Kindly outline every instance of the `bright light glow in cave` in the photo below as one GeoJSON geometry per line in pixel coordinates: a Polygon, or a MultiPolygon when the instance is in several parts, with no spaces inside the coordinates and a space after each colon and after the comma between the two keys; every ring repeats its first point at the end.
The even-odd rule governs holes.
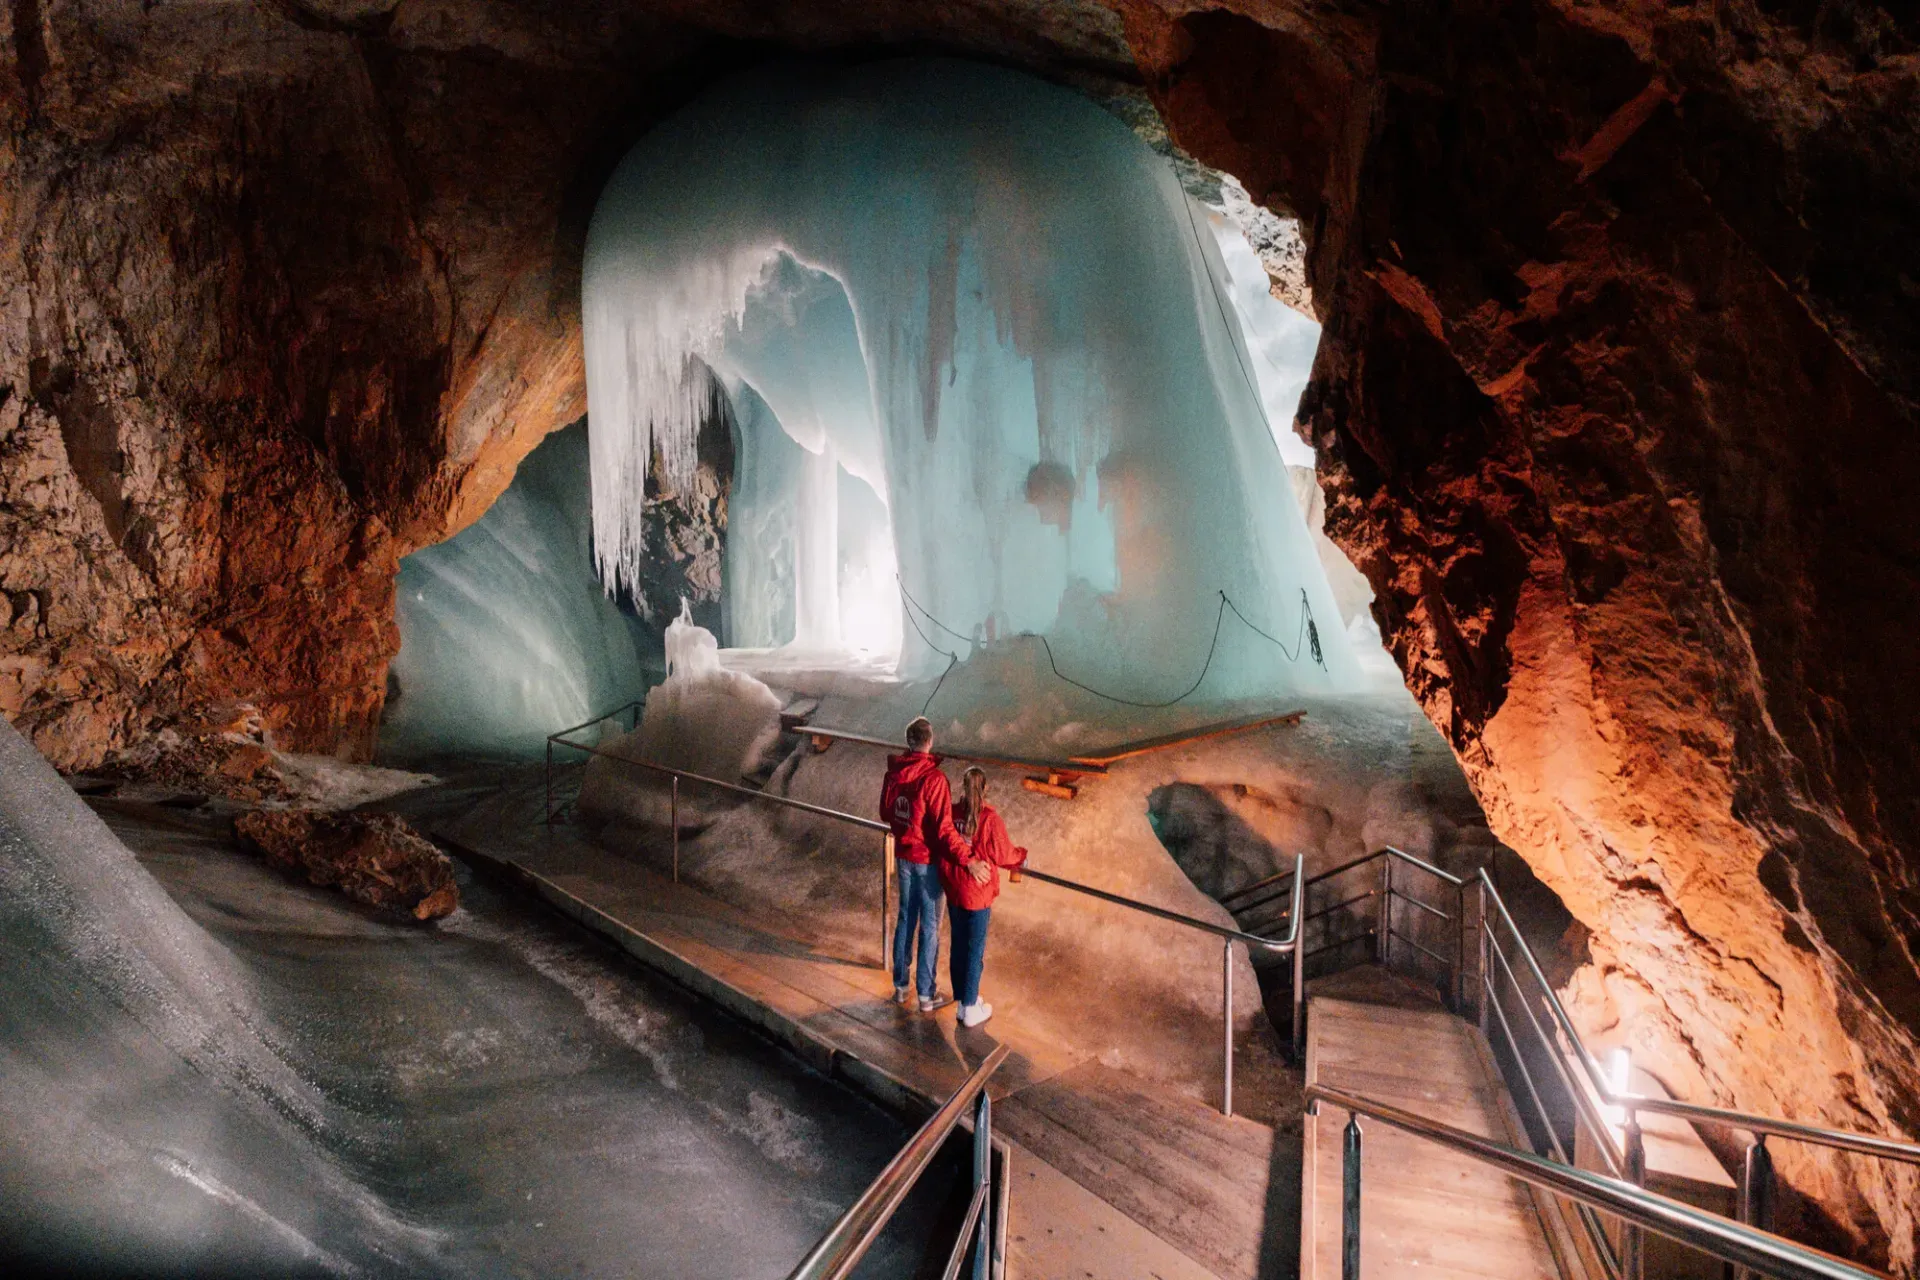
{"type": "Polygon", "coordinates": [[[1183,192],[1169,165],[1117,120],[1081,96],[1011,72],[966,63],[910,61],[847,69],[789,68],[731,81],[709,93],[636,145],[609,182],[593,219],[585,255],[583,312],[590,401],[595,561],[607,582],[636,584],[648,556],[640,503],[650,468],[675,489],[692,478],[696,438],[716,382],[730,400],[739,437],[723,588],[729,645],[897,657],[904,676],[928,677],[1001,641],[1000,665],[1049,663],[1122,699],[1165,700],[1204,670],[1203,701],[1355,687],[1364,680],[1291,488],[1282,451],[1316,330],[1309,321],[1250,327],[1247,306],[1268,306],[1259,260],[1183,192]],[[1321,661],[1303,641],[1312,617],[1321,661]]]}

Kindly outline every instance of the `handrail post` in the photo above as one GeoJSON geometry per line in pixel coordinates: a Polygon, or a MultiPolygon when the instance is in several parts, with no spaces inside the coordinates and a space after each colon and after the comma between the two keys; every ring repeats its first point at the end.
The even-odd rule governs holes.
{"type": "Polygon", "coordinates": [[[1304,957],[1305,953],[1304,934],[1296,933],[1292,958],[1292,1024],[1291,1031],[1295,1064],[1304,1063],[1305,1039],[1304,1012],[1304,957]]]}
{"type": "Polygon", "coordinates": [[[891,947],[890,911],[896,854],[895,835],[890,831],[883,836],[883,854],[881,871],[879,908],[881,945],[880,966],[884,972],[889,967],[891,947]]]}
{"type": "MultiPolygon", "coordinates": [[[[986,1187],[991,1178],[991,1106],[988,1092],[984,1087],[978,1096],[976,1107],[974,1142],[974,1184],[977,1191],[986,1187]]],[[[990,1280],[993,1201],[989,1194],[985,1199],[976,1228],[975,1262],[973,1269],[974,1280],[990,1280]]]]}
{"type": "Polygon", "coordinates": [[[1342,1280],[1360,1280],[1360,1236],[1362,1137],[1358,1114],[1350,1111],[1343,1142],[1342,1253],[1342,1280]]]}
{"type": "Polygon", "coordinates": [[[1476,924],[1477,962],[1479,986],[1476,999],[1478,1024],[1483,1036],[1489,1028],[1489,1005],[1494,998],[1491,977],[1491,957],[1489,953],[1490,929],[1488,922],[1488,905],[1487,888],[1483,869],[1480,878],[1476,880],[1476,924]]]}
{"type": "Polygon", "coordinates": [[[1467,1012],[1467,989],[1466,980],[1468,940],[1466,908],[1466,887],[1462,884],[1456,887],[1456,907],[1454,923],[1456,932],[1456,942],[1454,966],[1454,1010],[1457,1016],[1465,1017],[1467,1012]]]}
{"type": "Polygon", "coordinates": [[[551,828],[553,820],[552,802],[553,794],[552,778],[553,764],[553,742],[550,736],[545,743],[544,793],[543,824],[551,828]]]}
{"type": "MultiPolygon", "coordinates": [[[[1644,1187],[1646,1179],[1646,1158],[1643,1134],[1634,1109],[1630,1105],[1626,1107],[1623,1131],[1625,1172],[1627,1180],[1636,1186],[1644,1187]]],[[[1642,1227],[1629,1222],[1623,1224],[1621,1262],[1622,1280],[1643,1280],[1645,1233],[1642,1227]]]]}
{"type": "Polygon", "coordinates": [[[680,879],[679,868],[679,775],[671,775],[670,823],[671,831],[672,865],[672,876],[674,883],[678,884],[680,879]]]}
{"type": "Polygon", "coordinates": [[[1222,1114],[1229,1116],[1233,1114],[1234,1032],[1233,1019],[1233,941],[1226,938],[1223,942],[1222,986],[1223,994],[1223,1089],[1222,1114]]]}
{"type": "MultiPolygon", "coordinates": [[[[1774,1203],[1772,1159],[1766,1144],[1766,1134],[1760,1133],[1746,1149],[1738,1200],[1738,1217],[1741,1222],[1764,1231],[1772,1231],[1774,1203]]],[[[1750,1280],[1756,1273],[1745,1267],[1735,1267],[1733,1280],[1750,1280]]]]}
{"type": "Polygon", "coordinates": [[[1376,937],[1376,960],[1382,967],[1388,966],[1390,959],[1390,946],[1393,857],[1381,855],[1382,866],[1379,893],[1378,931],[1376,937]]]}

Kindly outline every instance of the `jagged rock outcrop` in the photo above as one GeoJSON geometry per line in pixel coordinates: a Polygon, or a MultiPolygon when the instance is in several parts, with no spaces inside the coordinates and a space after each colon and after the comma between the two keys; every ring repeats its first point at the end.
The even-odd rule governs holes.
{"type": "Polygon", "coordinates": [[[314,885],[336,888],[351,899],[372,906],[406,911],[422,921],[445,917],[458,908],[459,895],[450,860],[396,814],[337,813],[311,809],[251,810],[234,819],[234,830],[241,844],[287,872],[302,874],[314,885]]]}
{"type": "MultiPolygon", "coordinates": [[[[945,48],[1119,89],[1143,75],[1178,144],[1305,228],[1308,299],[1328,328],[1302,421],[1321,451],[1329,530],[1361,563],[1408,681],[1461,756],[1493,822],[1590,929],[1594,964],[1575,984],[1595,1032],[1623,1035],[1678,1093],[1856,1127],[1920,1134],[1920,758],[1910,640],[1920,616],[1920,530],[1908,492],[1920,479],[1919,30],[1889,5],[1534,0],[1489,4],[1146,0],[841,0],[773,7],[687,0],[279,0],[271,4],[18,1],[0,16],[0,591],[0,708],[61,765],[87,766],[216,701],[250,700],[283,747],[365,752],[381,704],[397,557],[476,518],[537,438],[582,412],[576,288],[584,225],[602,177],[639,131],[712,77],[780,49],[945,48]]],[[[1782,1146],[1780,1163],[1851,1234],[1914,1266],[1920,1187],[1909,1174],[1883,1179],[1782,1146]]]]}
{"type": "MultiPolygon", "coordinates": [[[[1920,214],[1920,27],[1873,7],[1538,5],[1393,7],[1377,27],[1238,5],[1272,24],[1174,5],[1129,7],[1132,30],[1175,140],[1312,227],[1309,275],[1327,328],[1300,424],[1321,451],[1329,530],[1373,581],[1383,628],[1411,686],[1457,749],[1493,824],[1592,931],[1593,964],[1574,981],[1580,1011],[1601,1040],[1625,1041],[1680,1095],[1875,1132],[1920,1133],[1920,819],[1911,634],[1920,616],[1920,526],[1904,493],[1920,480],[1920,257],[1907,230],[1920,214]]],[[[1914,1267],[1920,1182],[1780,1143],[1776,1158],[1855,1237],[1914,1267]]]]}

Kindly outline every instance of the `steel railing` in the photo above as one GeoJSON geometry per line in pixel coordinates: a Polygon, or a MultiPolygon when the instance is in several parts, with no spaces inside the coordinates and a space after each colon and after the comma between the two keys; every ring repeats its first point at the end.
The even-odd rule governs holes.
{"type": "Polygon", "coordinates": [[[1303,876],[1304,858],[1296,857],[1293,871],[1280,874],[1292,882],[1288,930],[1284,937],[1271,938],[1215,924],[1027,867],[1020,868],[1021,875],[1222,938],[1223,1086],[1221,1108],[1223,1115],[1233,1115],[1234,1036],[1233,999],[1233,949],[1236,944],[1247,946],[1250,958],[1257,952],[1290,957],[1292,1017],[1291,1034],[1295,1059],[1299,1060],[1304,1050],[1304,976],[1300,931],[1302,920],[1301,905],[1306,883],[1303,876]]]}
{"type": "MultiPolygon", "coordinates": [[[[1659,1114],[1749,1134],[1737,1186],[1736,1216],[1742,1224],[1763,1230],[1772,1224],[1775,1193],[1773,1162],[1766,1143],[1769,1136],[1920,1166],[1920,1145],[1866,1134],[1667,1099],[1643,1096],[1612,1086],[1586,1046],[1485,869],[1475,879],[1479,965],[1478,1018],[1484,1034],[1498,1031],[1517,1096],[1533,1115],[1541,1144],[1559,1161],[1571,1166],[1558,1117],[1547,1100],[1556,1090],[1565,1097],[1576,1149],[1584,1131],[1608,1174],[1636,1184],[1646,1179],[1645,1150],[1639,1114],[1659,1114]],[[1604,1109],[1617,1107],[1620,1120],[1611,1123],[1604,1109]]],[[[1645,1263],[1640,1227],[1629,1221],[1616,1242],[1584,1203],[1579,1210],[1593,1254],[1608,1277],[1641,1280],[1645,1263]]]]}
{"type": "Polygon", "coordinates": [[[793,1270],[787,1280],[842,1280],[854,1271],[971,1106],[973,1113],[973,1190],[969,1206],[942,1273],[943,1280],[957,1280],[972,1250],[974,1280],[986,1280],[1004,1273],[1009,1182],[1005,1165],[995,1194],[988,1081],[1010,1054],[1006,1045],[996,1047],[875,1178],[873,1182],[793,1270]]]}
{"type": "Polygon", "coordinates": [[[1492,1166],[1524,1182],[1629,1223],[1635,1231],[1651,1231],[1752,1273],[1782,1280],[1891,1280],[1888,1275],[1649,1191],[1629,1181],[1599,1174],[1506,1146],[1473,1134],[1337,1088],[1314,1084],[1306,1090],[1311,1115],[1324,1103],[1339,1108],[1350,1116],[1343,1134],[1342,1280],[1360,1280],[1362,1247],[1361,1227],[1364,1142],[1359,1117],[1364,1116],[1492,1166]]]}
{"type": "Polygon", "coordinates": [[[554,748],[561,747],[669,779],[669,815],[672,878],[677,884],[680,878],[680,788],[683,781],[743,797],[753,802],[810,814],[881,835],[879,910],[880,968],[887,968],[890,962],[892,917],[889,910],[895,869],[895,839],[888,824],[752,787],[652,762],[603,751],[598,746],[570,740],[569,735],[603,723],[639,708],[643,704],[635,701],[599,717],[548,736],[546,746],[544,823],[551,826],[556,817],[553,801],[554,748]]]}
{"type": "MultiPolygon", "coordinates": [[[[1645,1148],[1638,1115],[1655,1113],[1751,1134],[1738,1182],[1737,1222],[1763,1230],[1771,1225],[1775,1187],[1767,1137],[1810,1142],[1853,1153],[1920,1165],[1920,1146],[1887,1138],[1640,1095],[1611,1086],[1577,1031],[1485,868],[1465,880],[1391,846],[1322,872],[1304,882],[1308,895],[1292,913],[1300,920],[1298,964],[1309,965],[1318,957],[1370,943],[1368,958],[1387,967],[1413,954],[1440,965],[1455,1012],[1474,1016],[1496,1050],[1538,1156],[1570,1169],[1578,1168],[1585,1138],[1603,1175],[1637,1186],[1645,1182],[1645,1148]],[[1340,891],[1324,904],[1313,901],[1312,892],[1369,867],[1378,864],[1378,878],[1358,892],[1340,891]],[[1452,909],[1414,895],[1395,873],[1401,867],[1414,868],[1440,886],[1452,909]],[[1438,922],[1453,936],[1437,950],[1413,936],[1413,916],[1438,922]],[[1308,929],[1319,922],[1328,935],[1345,922],[1350,928],[1316,943],[1308,929]],[[1352,932],[1353,915],[1372,916],[1366,928],[1352,932]]],[[[1626,1217],[1610,1231],[1591,1202],[1569,1195],[1582,1232],[1586,1259],[1609,1280],[1641,1280],[1645,1268],[1643,1227],[1626,1217]]],[[[1258,929],[1258,912],[1288,890],[1295,873],[1284,871],[1222,896],[1221,901],[1247,929],[1258,929]]]]}
{"type": "MultiPolygon", "coordinates": [[[[891,927],[890,901],[895,859],[893,831],[885,824],[841,811],[659,764],[604,752],[594,745],[573,741],[567,736],[624,715],[640,704],[634,703],[547,737],[546,820],[552,823],[553,750],[558,746],[670,778],[673,878],[679,881],[679,785],[683,780],[766,803],[846,823],[857,828],[883,834],[880,912],[881,967],[886,968],[890,957],[891,927]]],[[[1304,983],[1298,948],[1302,861],[1296,857],[1295,869],[1289,873],[1295,885],[1292,919],[1287,937],[1270,938],[1207,922],[1114,893],[1022,866],[1019,874],[1223,938],[1223,1113],[1232,1115],[1234,1031],[1232,1013],[1233,980],[1232,947],[1239,942],[1253,952],[1292,955],[1293,1040],[1296,1059],[1304,1048],[1304,983]]]]}
{"type": "MultiPolygon", "coordinates": [[[[1457,1008],[1463,1001],[1465,962],[1464,950],[1456,946],[1453,957],[1435,952],[1395,921],[1395,906],[1404,906],[1424,917],[1436,919],[1464,936],[1457,923],[1464,915],[1464,881],[1419,858],[1389,845],[1306,879],[1300,909],[1303,967],[1318,956],[1337,953],[1362,942],[1371,944],[1373,960],[1384,965],[1392,963],[1395,942],[1443,966],[1447,988],[1457,1008]],[[1366,889],[1320,905],[1310,902],[1304,894],[1376,862],[1379,872],[1366,889]],[[1329,931],[1354,908],[1371,906],[1374,921],[1365,929],[1307,946],[1304,929],[1322,920],[1329,931]],[[1452,911],[1413,894],[1394,877],[1395,866],[1411,868],[1437,881],[1445,894],[1452,895],[1452,911]]],[[[1249,931],[1267,926],[1257,920],[1260,911],[1289,893],[1296,872],[1288,869],[1221,896],[1219,900],[1249,931]]]]}

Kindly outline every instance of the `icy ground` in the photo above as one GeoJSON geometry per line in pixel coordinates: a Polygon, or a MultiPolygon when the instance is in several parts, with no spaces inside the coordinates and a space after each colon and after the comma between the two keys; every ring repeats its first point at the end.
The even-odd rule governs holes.
{"type": "MultiPolygon", "coordinates": [[[[783,1275],[906,1137],[902,1125],[539,910],[462,877],[463,909],[436,930],[389,919],[286,879],[232,850],[216,822],[151,806],[120,805],[103,826],[7,726],[0,725],[0,1221],[0,1272],[172,1275],[309,1274],[726,1277],[783,1275]]],[[[862,1274],[906,1275],[917,1261],[889,1240],[862,1274]]]]}

